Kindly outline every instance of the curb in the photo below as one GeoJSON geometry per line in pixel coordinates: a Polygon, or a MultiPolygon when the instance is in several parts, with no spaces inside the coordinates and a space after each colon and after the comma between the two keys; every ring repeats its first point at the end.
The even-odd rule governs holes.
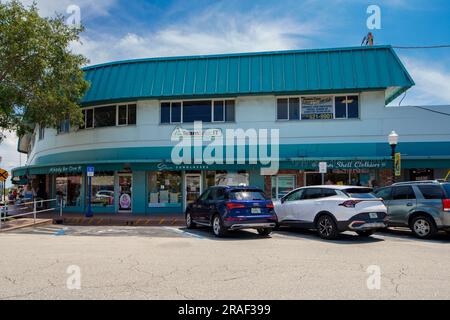
{"type": "Polygon", "coordinates": [[[130,220],[120,220],[105,218],[64,218],[62,219],[55,219],[52,221],[56,224],[59,224],[79,226],[183,226],[185,223],[184,219],[171,218],[151,219],[142,218],[130,220]]]}

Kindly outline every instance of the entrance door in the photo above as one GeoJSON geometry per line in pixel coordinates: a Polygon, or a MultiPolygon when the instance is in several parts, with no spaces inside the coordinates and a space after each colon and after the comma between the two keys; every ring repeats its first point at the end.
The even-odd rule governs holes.
{"type": "Polygon", "coordinates": [[[120,174],[119,177],[119,197],[118,202],[119,212],[131,212],[132,210],[132,175],[130,174],[120,174]]]}
{"type": "Polygon", "coordinates": [[[186,207],[197,200],[201,194],[202,190],[202,183],[201,174],[186,174],[185,177],[185,186],[186,190],[185,197],[185,203],[186,207]]]}

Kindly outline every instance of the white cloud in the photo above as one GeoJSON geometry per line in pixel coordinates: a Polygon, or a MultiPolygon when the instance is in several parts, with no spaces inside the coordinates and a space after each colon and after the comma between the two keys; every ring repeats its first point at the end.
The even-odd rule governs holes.
{"type": "Polygon", "coordinates": [[[219,7],[209,7],[207,10],[186,21],[180,21],[176,24],[169,25],[153,32],[145,31],[119,35],[90,33],[81,37],[82,43],[73,44],[73,50],[87,56],[93,64],[115,60],[161,56],[205,54],[241,52],[248,52],[290,49],[308,46],[310,37],[319,35],[322,27],[314,20],[299,22],[289,18],[275,18],[268,19],[266,13],[255,11],[251,13],[241,14],[237,13],[229,14],[222,12],[219,7]]]}
{"type": "MultiPolygon", "coordinates": [[[[450,71],[447,66],[432,62],[403,56],[402,59],[406,68],[416,83],[416,84],[413,88],[409,90],[406,97],[402,103],[402,105],[450,105],[450,71]]],[[[393,102],[393,105],[397,105],[401,98],[399,98],[393,102]]]]}

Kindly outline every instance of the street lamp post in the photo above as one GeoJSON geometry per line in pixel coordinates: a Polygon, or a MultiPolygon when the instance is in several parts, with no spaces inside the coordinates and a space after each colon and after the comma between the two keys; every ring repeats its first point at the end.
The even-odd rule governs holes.
{"type": "Polygon", "coordinates": [[[392,131],[388,137],[388,141],[390,145],[392,150],[392,155],[391,153],[392,159],[392,164],[393,162],[392,169],[393,169],[392,174],[392,183],[395,183],[395,163],[396,147],[398,143],[399,138],[398,134],[394,131],[392,131]]]}

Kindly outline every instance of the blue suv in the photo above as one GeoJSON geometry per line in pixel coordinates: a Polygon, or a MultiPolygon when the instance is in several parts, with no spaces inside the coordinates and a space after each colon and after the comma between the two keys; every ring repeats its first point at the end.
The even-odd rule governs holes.
{"type": "Polygon", "coordinates": [[[276,226],[277,220],[272,201],[267,198],[262,190],[257,188],[249,187],[218,186],[209,188],[200,196],[196,202],[189,204],[186,210],[186,227],[190,229],[200,226],[212,227],[215,236],[222,237],[226,235],[228,231],[244,229],[256,229],[261,236],[268,236],[276,226]]]}

